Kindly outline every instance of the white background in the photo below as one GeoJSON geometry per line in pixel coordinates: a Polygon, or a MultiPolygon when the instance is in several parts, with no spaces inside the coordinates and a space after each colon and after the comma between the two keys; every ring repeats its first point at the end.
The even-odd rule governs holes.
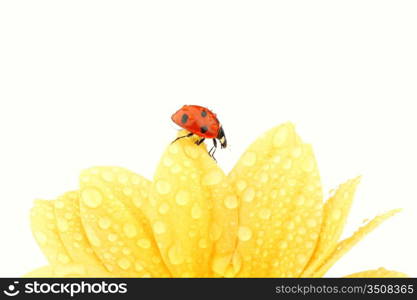
{"type": "Polygon", "coordinates": [[[288,120],[294,121],[302,138],[314,145],[326,193],[340,183],[359,174],[364,175],[344,235],[350,234],[365,219],[392,208],[403,207],[404,211],[380,227],[337,263],[328,276],[340,276],[362,270],[383,266],[417,276],[416,243],[417,211],[416,173],[417,169],[416,101],[417,97],[417,5],[414,1],[144,1],[0,1],[0,276],[19,276],[46,262],[31,235],[28,216],[34,198],[52,199],[65,191],[77,188],[77,177],[80,170],[95,165],[116,165],[126,167],[151,178],[164,146],[175,137],[176,127],[170,120],[171,114],[183,104],[200,104],[213,109],[223,123],[230,145],[228,149],[217,152],[218,163],[228,172],[245,148],[266,129],[288,120]]]}

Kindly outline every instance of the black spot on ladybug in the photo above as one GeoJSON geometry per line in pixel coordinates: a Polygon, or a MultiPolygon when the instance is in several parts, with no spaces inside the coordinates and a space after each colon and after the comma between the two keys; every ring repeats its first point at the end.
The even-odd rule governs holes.
{"type": "Polygon", "coordinates": [[[206,126],[202,126],[200,129],[201,133],[203,133],[203,134],[207,132],[208,131],[208,127],[206,126]]]}
{"type": "Polygon", "coordinates": [[[201,115],[203,118],[207,116],[207,113],[204,109],[201,113],[201,115]]]}
{"type": "Polygon", "coordinates": [[[188,120],[189,116],[187,114],[183,114],[181,120],[182,124],[185,124],[188,120]]]}

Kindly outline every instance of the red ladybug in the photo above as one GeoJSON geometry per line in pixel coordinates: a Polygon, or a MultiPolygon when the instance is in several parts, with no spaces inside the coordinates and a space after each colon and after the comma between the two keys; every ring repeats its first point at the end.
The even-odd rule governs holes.
{"type": "Polygon", "coordinates": [[[214,154],[217,148],[217,139],[220,143],[222,149],[227,147],[227,142],[224,131],[219,121],[214,113],[208,109],[204,107],[196,105],[184,105],[183,107],[173,114],[171,118],[173,122],[190,132],[189,134],[176,138],[173,142],[185,137],[190,137],[194,134],[202,138],[195,142],[198,146],[207,138],[213,139],[213,146],[208,153],[214,160],[214,154]]]}

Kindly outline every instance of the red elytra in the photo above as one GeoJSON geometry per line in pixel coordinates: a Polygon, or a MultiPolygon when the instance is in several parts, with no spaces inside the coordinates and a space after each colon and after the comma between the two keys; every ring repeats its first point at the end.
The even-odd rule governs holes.
{"type": "Polygon", "coordinates": [[[213,139],[213,147],[209,150],[209,155],[214,158],[214,152],[216,151],[217,145],[216,140],[219,140],[222,149],[227,147],[227,142],[224,131],[215,113],[205,107],[196,105],[185,105],[173,114],[171,118],[173,122],[190,132],[189,134],[176,138],[173,142],[177,141],[179,139],[196,135],[202,138],[195,142],[198,146],[207,138],[213,139]]]}

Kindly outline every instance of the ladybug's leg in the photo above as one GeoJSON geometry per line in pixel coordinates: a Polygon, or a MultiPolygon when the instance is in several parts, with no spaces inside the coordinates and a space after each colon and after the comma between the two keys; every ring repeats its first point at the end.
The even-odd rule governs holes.
{"type": "Polygon", "coordinates": [[[172,144],[178,140],[183,138],[190,137],[194,134],[193,133],[189,133],[189,134],[182,136],[178,137],[173,141],[170,143],[172,144]]]}
{"type": "Polygon", "coordinates": [[[196,145],[199,145],[206,139],[204,138],[201,139],[195,142],[196,145]]]}
{"type": "Polygon", "coordinates": [[[217,143],[216,139],[213,139],[213,147],[210,149],[209,154],[215,161],[217,161],[214,156],[215,151],[216,153],[217,147],[217,143]]]}

